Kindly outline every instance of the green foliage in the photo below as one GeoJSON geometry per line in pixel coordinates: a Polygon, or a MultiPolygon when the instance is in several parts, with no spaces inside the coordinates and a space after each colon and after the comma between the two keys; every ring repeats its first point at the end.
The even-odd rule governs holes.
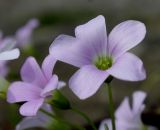
{"type": "Polygon", "coordinates": [[[0,77],[0,98],[6,99],[6,94],[9,86],[9,82],[7,80],[2,77],[0,77]]]}
{"type": "Polygon", "coordinates": [[[54,107],[58,108],[59,109],[66,110],[71,108],[69,100],[63,95],[61,93],[59,90],[55,90],[53,93],[52,99],[50,100],[50,104],[54,107]]]}
{"type": "Polygon", "coordinates": [[[50,125],[49,123],[49,128],[47,129],[52,130],[71,130],[71,129],[67,124],[63,124],[62,122],[55,120],[54,119],[50,125]]]}

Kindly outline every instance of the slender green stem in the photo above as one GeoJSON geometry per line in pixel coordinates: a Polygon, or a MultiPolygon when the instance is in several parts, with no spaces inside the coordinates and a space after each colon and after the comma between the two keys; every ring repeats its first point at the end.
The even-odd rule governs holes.
{"type": "Polygon", "coordinates": [[[93,130],[97,130],[97,129],[94,123],[93,122],[86,114],[75,108],[71,108],[72,111],[82,116],[91,126],[93,130]]]}
{"type": "Polygon", "coordinates": [[[108,82],[108,86],[106,86],[108,90],[107,93],[108,91],[109,104],[110,114],[112,122],[112,130],[116,130],[115,122],[114,109],[114,105],[113,101],[112,90],[110,85],[108,82]]]}
{"type": "Polygon", "coordinates": [[[68,125],[72,127],[73,128],[80,130],[86,130],[86,129],[77,125],[71,123],[56,116],[49,112],[44,110],[45,109],[40,109],[40,111],[44,113],[54,119],[58,121],[68,125]]]}

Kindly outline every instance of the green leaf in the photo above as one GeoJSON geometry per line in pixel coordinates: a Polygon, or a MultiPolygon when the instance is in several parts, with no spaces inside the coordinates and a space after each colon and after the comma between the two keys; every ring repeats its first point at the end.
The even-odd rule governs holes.
{"type": "Polygon", "coordinates": [[[52,106],[58,108],[59,109],[66,110],[71,108],[69,100],[63,95],[61,93],[59,90],[55,90],[53,93],[53,95],[50,101],[49,102],[52,106]]]}
{"type": "Polygon", "coordinates": [[[5,79],[2,77],[0,77],[0,98],[6,99],[6,94],[10,83],[5,79]]]}
{"type": "Polygon", "coordinates": [[[56,120],[53,120],[51,124],[50,123],[48,129],[51,130],[71,130],[71,129],[67,124],[63,124],[63,123],[56,120]]]}

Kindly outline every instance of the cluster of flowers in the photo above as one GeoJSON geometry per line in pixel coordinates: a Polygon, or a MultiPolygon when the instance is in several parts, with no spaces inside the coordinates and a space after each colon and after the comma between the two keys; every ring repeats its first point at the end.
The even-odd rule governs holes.
{"type": "Polygon", "coordinates": [[[3,33],[4,32],[0,31],[0,76],[5,77],[7,76],[9,70],[7,66],[8,60],[17,59],[19,57],[20,53],[20,52],[18,48],[25,48],[27,47],[30,42],[31,44],[32,34],[33,30],[38,27],[39,23],[37,19],[31,19],[26,25],[22,27],[17,30],[14,36],[9,36],[3,37],[3,33]],[[16,46],[16,50],[15,48],[16,46]]]}
{"type": "MultiPolygon", "coordinates": [[[[105,19],[101,15],[84,24],[76,27],[75,32],[75,37],[70,36],[66,35],[61,35],[56,38],[51,45],[49,49],[49,54],[44,60],[41,67],[39,66],[34,57],[27,58],[21,69],[20,73],[22,81],[18,81],[14,82],[9,86],[7,94],[7,102],[12,103],[22,102],[24,103],[20,108],[20,114],[26,117],[17,125],[16,130],[20,130],[32,127],[42,127],[46,128],[49,121],[51,121],[50,117],[38,110],[43,109],[49,112],[53,112],[48,104],[48,100],[53,96],[53,91],[54,91],[66,85],[63,81],[59,81],[57,75],[53,73],[53,69],[55,65],[57,60],[70,64],[79,68],[79,69],[70,79],[68,83],[69,87],[78,98],[83,100],[95,94],[105,81],[111,76],[118,79],[129,81],[138,81],[146,79],[146,73],[141,60],[136,56],[127,51],[129,50],[141,42],[144,38],[146,33],[146,29],[144,24],[138,21],[130,20],[121,23],[116,26],[107,37],[105,19]]],[[[133,94],[133,104],[131,109],[128,97],[126,97],[120,106],[117,110],[115,114],[115,124],[117,130],[141,130],[143,124],[141,120],[141,114],[145,107],[143,103],[146,96],[144,92],[138,91],[133,94]]],[[[31,30],[35,27],[35,23],[32,21],[27,25],[16,33],[17,41],[22,42],[29,43],[28,39],[31,35],[31,30]],[[23,28],[29,28],[28,30],[23,28]]],[[[99,130],[103,130],[107,129],[112,130],[111,121],[108,119],[101,123],[99,130]]],[[[6,56],[5,52],[1,53],[4,57],[6,56]]],[[[19,57],[14,55],[16,58],[19,57]]]]}

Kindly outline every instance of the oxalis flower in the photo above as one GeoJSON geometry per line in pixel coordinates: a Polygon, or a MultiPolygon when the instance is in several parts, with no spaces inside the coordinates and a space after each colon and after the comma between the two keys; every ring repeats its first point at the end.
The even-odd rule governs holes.
{"type": "MultiPolygon", "coordinates": [[[[130,107],[129,98],[130,97],[125,97],[125,98],[118,108],[115,113],[116,122],[116,129],[119,130],[140,130],[144,129],[144,126],[141,120],[141,115],[145,107],[144,103],[143,103],[146,97],[146,93],[141,91],[138,91],[134,93],[132,97],[132,104],[130,107]]],[[[109,130],[112,130],[112,126],[111,121],[110,119],[105,119],[107,120],[102,121],[101,126],[100,124],[99,130],[105,130],[105,126],[108,126],[109,130]]],[[[154,127],[148,126],[149,130],[157,130],[154,127]]]]}
{"type": "Polygon", "coordinates": [[[85,99],[95,94],[102,84],[107,78],[110,75],[121,80],[134,81],[144,80],[146,78],[146,74],[143,65],[142,61],[136,56],[128,52],[127,51],[135,46],[141,42],[145,36],[146,32],[146,29],[144,24],[138,21],[133,20],[129,20],[121,23],[116,26],[111,32],[107,38],[105,21],[104,17],[100,15],[87,23],[83,25],[76,27],[75,32],[75,37],[64,35],[59,36],[55,39],[50,47],[49,52],[57,59],[80,68],[71,78],[69,82],[69,85],[72,91],[81,99],[85,99]]]}
{"type": "Polygon", "coordinates": [[[49,55],[49,56],[46,57],[42,64],[42,70],[39,66],[35,59],[32,57],[27,58],[21,69],[21,75],[22,81],[17,81],[12,83],[9,88],[7,94],[7,101],[10,103],[22,102],[26,102],[20,108],[20,114],[24,116],[35,116],[40,107],[42,106],[45,101],[46,98],[51,96],[53,90],[54,90],[62,86],[63,85],[62,82],[58,82],[58,78],[57,75],[53,74],[52,76],[52,71],[56,61],[53,57],[49,55]]]}

